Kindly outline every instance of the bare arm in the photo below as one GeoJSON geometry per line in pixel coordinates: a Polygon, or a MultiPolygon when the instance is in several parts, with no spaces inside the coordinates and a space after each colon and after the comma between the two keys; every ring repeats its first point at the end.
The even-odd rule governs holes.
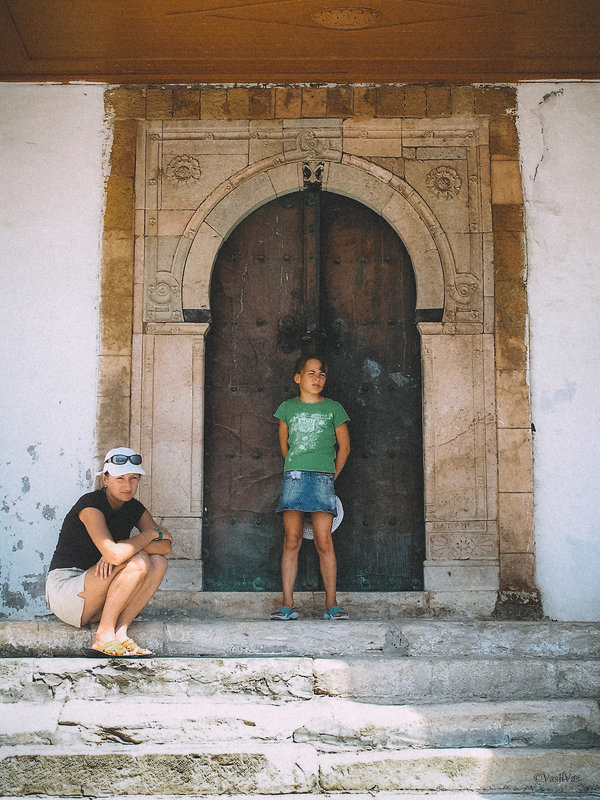
{"type": "MultiPolygon", "coordinates": [[[[152,525],[153,520],[149,512],[144,512],[139,523],[141,528],[140,533],[128,539],[117,542],[114,541],[106,525],[105,517],[98,509],[87,507],[80,512],[79,516],[94,543],[100,552],[104,561],[108,564],[116,566],[127,561],[139,552],[146,549],[157,536],[156,525],[152,525]]],[[[170,536],[167,531],[169,542],[170,536]]]]}
{"type": "Polygon", "coordinates": [[[335,469],[334,480],[336,479],[342,470],[346,462],[350,452],[350,438],[347,423],[343,423],[335,429],[337,444],[338,447],[335,462],[335,469]]]}
{"type": "Polygon", "coordinates": [[[282,456],[285,458],[289,450],[288,437],[288,427],[286,423],[281,420],[279,422],[279,440],[282,456]]]}
{"type": "Polygon", "coordinates": [[[147,546],[143,548],[146,553],[153,554],[160,554],[167,555],[171,552],[172,546],[172,536],[166,528],[157,524],[147,510],[146,510],[140,519],[137,526],[141,533],[148,529],[152,530],[154,534],[154,538],[147,546]],[[158,532],[160,530],[162,534],[162,539],[158,532]]]}

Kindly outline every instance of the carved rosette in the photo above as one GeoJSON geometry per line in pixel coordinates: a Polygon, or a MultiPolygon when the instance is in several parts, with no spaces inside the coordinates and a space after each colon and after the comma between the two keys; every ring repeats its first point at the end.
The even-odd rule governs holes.
{"type": "Polygon", "coordinates": [[[426,184],[429,191],[439,199],[450,200],[457,196],[462,186],[462,180],[454,168],[446,166],[440,166],[430,171],[426,179],[426,184]]]}
{"type": "Polygon", "coordinates": [[[164,172],[165,179],[180,185],[182,184],[187,185],[197,182],[202,174],[198,158],[190,155],[179,155],[171,159],[167,165],[164,172]]]}
{"type": "Polygon", "coordinates": [[[469,307],[476,305],[479,299],[479,282],[472,276],[457,276],[455,282],[446,285],[446,292],[447,296],[460,306],[469,307]]]}
{"type": "Polygon", "coordinates": [[[146,289],[146,320],[150,322],[182,321],[183,317],[181,307],[181,289],[179,283],[170,273],[158,272],[154,281],[146,289]]]}
{"type": "Polygon", "coordinates": [[[317,159],[330,149],[330,144],[328,140],[319,138],[313,129],[308,129],[300,132],[296,139],[296,143],[297,149],[308,154],[309,159],[313,160],[317,159]]]}

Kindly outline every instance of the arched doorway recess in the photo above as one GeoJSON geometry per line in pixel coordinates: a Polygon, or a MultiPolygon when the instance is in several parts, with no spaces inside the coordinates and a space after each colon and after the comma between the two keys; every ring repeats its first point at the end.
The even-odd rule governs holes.
{"type": "Polygon", "coordinates": [[[177,550],[168,576],[172,588],[202,588],[204,364],[205,336],[210,324],[209,286],[215,259],[228,234],[258,206],[319,181],[324,190],[353,198],[385,218],[405,243],[415,270],[423,381],[423,436],[426,534],[425,587],[430,601],[441,607],[486,614],[493,610],[498,588],[496,424],[494,394],[493,293],[487,121],[454,118],[447,120],[374,120],[366,122],[309,120],[268,123],[143,123],[138,154],[138,180],[141,235],[139,239],[132,415],[133,438],[151,457],[151,474],[143,496],[161,509],[177,534],[177,550]]]}
{"type": "MultiPolygon", "coordinates": [[[[235,229],[221,248],[213,272],[210,297],[211,327],[206,343],[203,561],[206,590],[237,591],[279,591],[282,527],[275,510],[281,479],[282,464],[273,413],[281,401],[297,393],[289,375],[300,352],[318,352],[326,358],[331,370],[326,393],[342,402],[351,418],[352,456],[335,486],[345,508],[344,523],[336,537],[339,591],[411,591],[423,589],[424,535],[420,358],[420,342],[415,320],[415,284],[412,266],[403,243],[382,217],[347,197],[326,192],[304,191],[280,197],[258,208],[235,229]]],[[[297,591],[317,591],[319,574],[314,547],[308,545],[301,550],[297,591]]]]}

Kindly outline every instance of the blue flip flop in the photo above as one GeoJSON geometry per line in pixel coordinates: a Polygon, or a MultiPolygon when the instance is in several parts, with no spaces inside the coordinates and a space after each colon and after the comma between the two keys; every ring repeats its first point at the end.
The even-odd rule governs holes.
{"type": "Polygon", "coordinates": [[[342,609],[342,608],[338,606],[334,606],[329,608],[329,610],[324,613],[322,618],[328,620],[349,620],[349,614],[342,609]]]}
{"type": "Polygon", "coordinates": [[[283,621],[294,620],[298,619],[299,615],[298,612],[286,606],[281,606],[278,610],[271,613],[269,618],[272,620],[278,620],[283,621]]]}

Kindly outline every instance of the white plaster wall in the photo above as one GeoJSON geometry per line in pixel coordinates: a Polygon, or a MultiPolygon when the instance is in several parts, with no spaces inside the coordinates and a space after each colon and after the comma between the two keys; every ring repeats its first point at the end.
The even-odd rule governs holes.
{"type": "Polygon", "coordinates": [[[104,189],[103,147],[106,134],[103,124],[103,86],[1,84],[0,89],[0,268],[2,284],[0,322],[0,362],[2,372],[0,398],[0,614],[29,617],[46,612],[43,583],[64,513],[91,484],[95,441],[100,244],[104,189]]]}
{"type": "Polygon", "coordinates": [[[534,435],[534,513],[537,577],[546,616],[562,620],[600,620],[600,404],[599,399],[600,357],[600,163],[598,151],[600,124],[600,83],[528,84],[518,89],[518,119],[526,210],[529,272],[528,297],[530,316],[530,378],[534,435]]]}

